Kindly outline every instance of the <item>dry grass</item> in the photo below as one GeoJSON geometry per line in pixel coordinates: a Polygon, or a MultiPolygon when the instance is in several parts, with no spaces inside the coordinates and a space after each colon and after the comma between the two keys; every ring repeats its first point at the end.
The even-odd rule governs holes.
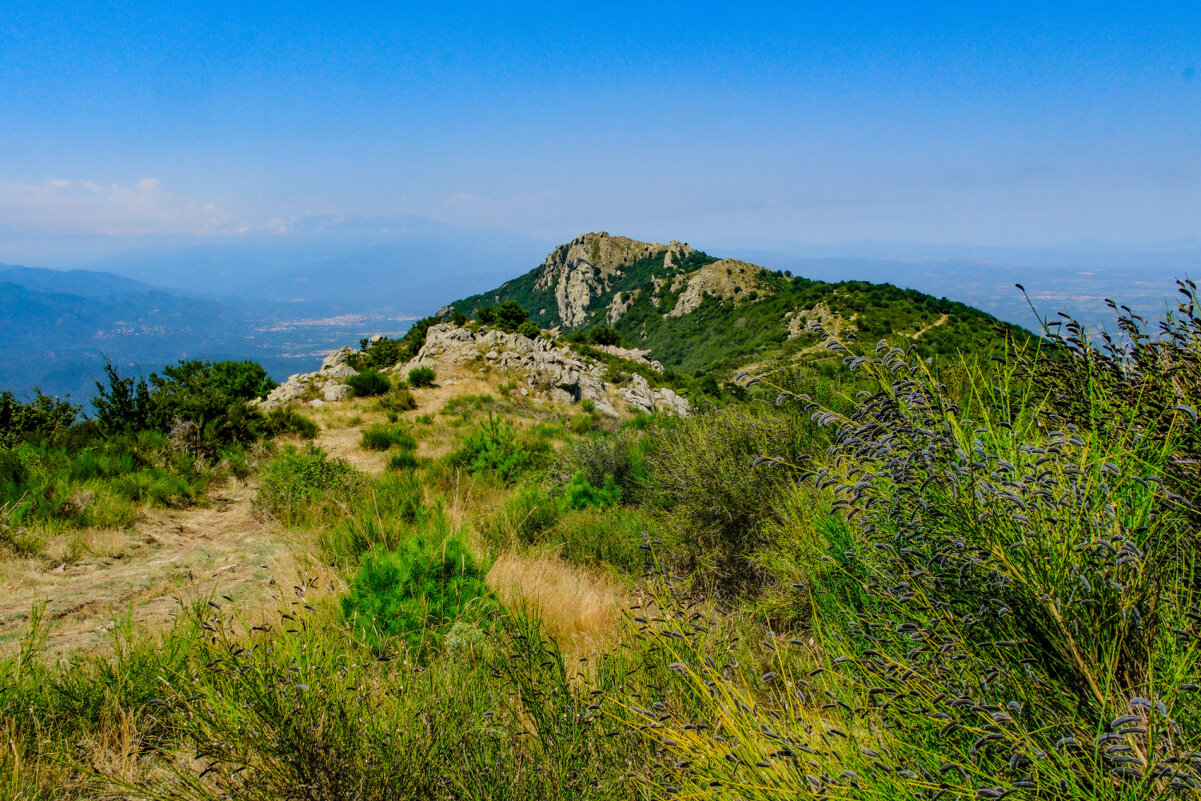
{"type": "Polygon", "coordinates": [[[506,605],[517,607],[525,604],[541,617],[545,630],[556,639],[567,658],[574,661],[607,649],[615,643],[619,632],[620,611],[628,603],[625,591],[604,575],[574,566],[551,553],[518,552],[508,551],[497,557],[487,577],[488,584],[506,605]]]}
{"type": "Polygon", "coordinates": [[[232,480],[212,491],[208,504],[193,508],[152,510],[129,531],[100,530],[74,533],[75,544],[52,543],[55,557],[65,557],[68,549],[82,552],[74,561],[34,559],[0,560],[0,650],[12,647],[27,627],[32,604],[46,601],[46,619],[52,626],[47,652],[55,658],[107,646],[116,621],[127,618],[156,630],[171,624],[178,613],[182,596],[227,595],[253,607],[263,595],[269,577],[279,573],[282,581],[299,572],[279,533],[252,515],[253,488],[232,480]]]}

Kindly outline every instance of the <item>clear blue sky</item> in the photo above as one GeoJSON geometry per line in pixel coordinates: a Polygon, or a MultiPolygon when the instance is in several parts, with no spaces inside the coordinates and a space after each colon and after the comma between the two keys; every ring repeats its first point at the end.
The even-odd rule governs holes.
{"type": "Polygon", "coordinates": [[[1182,239],[1201,236],[1201,3],[965,4],[668,3],[646,4],[285,3],[49,3],[0,5],[0,231],[23,236],[162,237],[285,229],[304,216],[416,214],[464,226],[494,227],[557,240],[598,228],[655,238],[761,237],[826,242],[866,239],[994,244],[1182,239]]]}

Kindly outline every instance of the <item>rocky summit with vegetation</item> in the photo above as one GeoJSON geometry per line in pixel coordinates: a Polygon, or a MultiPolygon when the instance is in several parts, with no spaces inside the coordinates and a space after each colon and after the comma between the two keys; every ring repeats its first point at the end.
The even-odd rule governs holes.
{"type": "Polygon", "coordinates": [[[1030,334],[957,303],[878,284],[814,282],[693,250],[589,233],[555,250],[537,270],[417,323],[403,339],[374,337],[331,354],[320,370],[275,385],[254,363],[185,361],[140,380],[110,367],[88,410],[46,395],[0,399],[0,796],[24,799],[830,799],[1189,798],[1201,796],[1201,420],[1201,312],[1194,283],[1181,282],[1179,306],[1158,322],[1115,308],[1116,331],[1091,333],[1067,319],[1030,334]]]}

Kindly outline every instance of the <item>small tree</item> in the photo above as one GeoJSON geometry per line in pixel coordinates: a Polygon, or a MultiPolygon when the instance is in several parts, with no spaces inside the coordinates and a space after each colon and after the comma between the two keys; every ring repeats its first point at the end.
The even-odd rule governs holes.
{"type": "Polygon", "coordinates": [[[529,319],[529,311],[513,300],[507,300],[496,307],[496,325],[506,331],[513,332],[529,319]]]}
{"type": "Polygon", "coordinates": [[[107,357],[103,363],[108,386],[96,381],[97,393],[91,402],[96,411],[96,419],[103,432],[107,434],[132,432],[147,429],[149,424],[151,393],[145,380],[121,376],[116,366],[107,357]]]}
{"type": "Polygon", "coordinates": [[[622,335],[616,329],[611,326],[598,326],[591,329],[588,335],[588,339],[592,344],[610,346],[620,346],[623,341],[622,335]]]}

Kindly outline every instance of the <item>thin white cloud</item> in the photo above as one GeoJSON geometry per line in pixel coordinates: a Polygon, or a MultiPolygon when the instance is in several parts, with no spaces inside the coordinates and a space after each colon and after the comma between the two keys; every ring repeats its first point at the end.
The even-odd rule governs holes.
{"type": "Polygon", "coordinates": [[[169,191],[158,178],[144,177],[131,186],[118,183],[104,185],[92,180],[51,179],[39,184],[0,180],[0,224],[9,230],[21,230],[32,234],[130,236],[150,234],[187,234],[202,235],[257,230],[260,226],[233,217],[233,213],[220,203],[169,191]]]}

